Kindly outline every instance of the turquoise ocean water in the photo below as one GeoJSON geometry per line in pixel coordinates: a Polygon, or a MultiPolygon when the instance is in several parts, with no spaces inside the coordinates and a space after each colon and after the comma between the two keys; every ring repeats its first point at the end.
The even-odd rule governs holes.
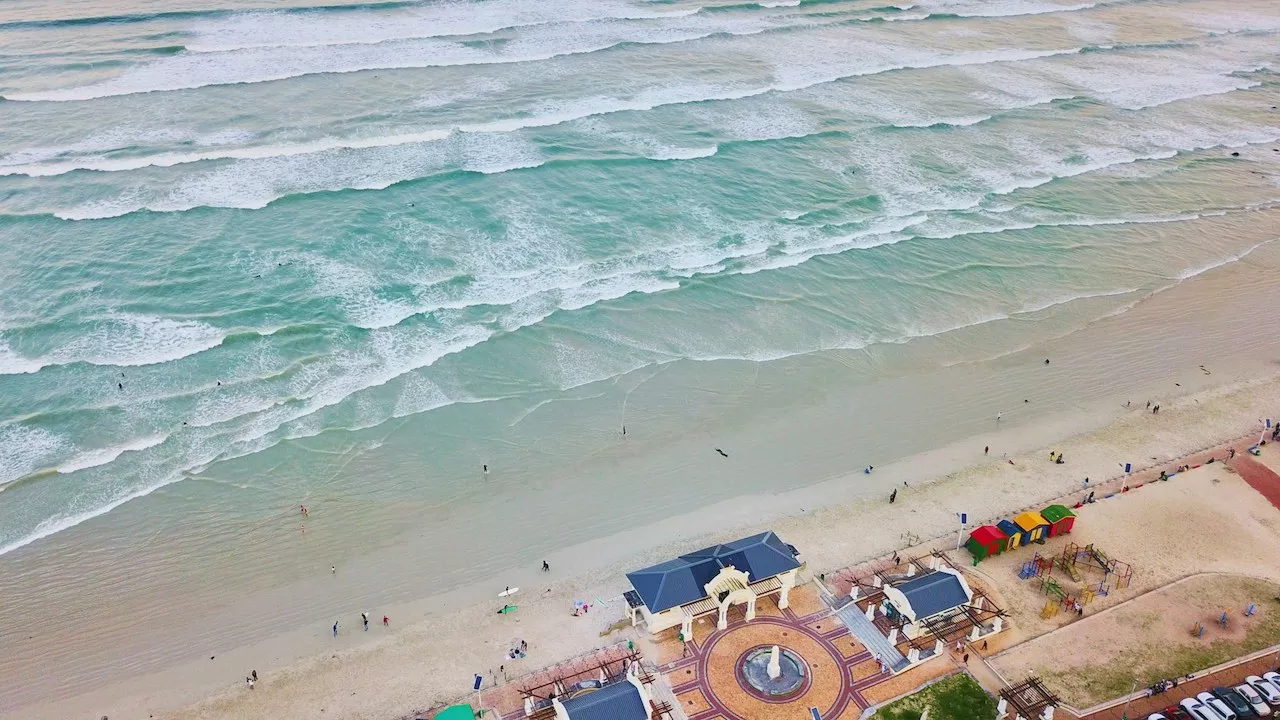
{"type": "MultiPolygon", "coordinates": [[[[898,348],[902,365],[926,369],[1020,347],[1035,333],[1070,331],[1251,253],[1274,236],[1280,187],[1248,166],[1280,140],[1280,8],[1271,0],[791,0],[787,2],[468,0],[313,4],[254,0],[100,0],[64,3],[0,0],[0,556],[36,579],[45,553],[149,548],[190,517],[218,529],[183,546],[194,556],[227,552],[300,502],[390,508],[412,496],[415,514],[464,500],[481,462],[548,470],[574,450],[565,427],[615,434],[627,420],[626,394],[589,417],[558,409],[556,401],[682,360],[767,362],[818,351],[898,348]],[[983,341],[939,351],[929,340],[969,329],[983,341]]],[[[370,511],[398,531],[410,515],[370,511]]]]}

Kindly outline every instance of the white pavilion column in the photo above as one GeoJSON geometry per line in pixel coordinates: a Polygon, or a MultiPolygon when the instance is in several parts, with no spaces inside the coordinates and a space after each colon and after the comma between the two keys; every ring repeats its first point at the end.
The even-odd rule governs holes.
{"type": "Polygon", "coordinates": [[[895,627],[891,629],[887,638],[890,644],[896,644],[898,636],[898,628],[895,627]]]}
{"type": "Polygon", "coordinates": [[[795,584],[796,572],[794,569],[782,577],[781,591],[778,603],[779,609],[786,609],[789,605],[789,591],[795,584]]]}
{"type": "Polygon", "coordinates": [[[913,647],[909,650],[907,657],[908,661],[913,664],[918,663],[920,659],[920,652],[917,648],[913,647]]]}
{"type": "Polygon", "coordinates": [[[877,588],[881,587],[882,583],[881,578],[877,575],[872,577],[872,581],[873,587],[877,588]]]}
{"type": "Polygon", "coordinates": [[[727,615],[728,603],[720,605],[717,626],[718,629],[722,630],[727,628],[727,615]]]}
{"type": "Polygon", "coordinates": [[[916,573],[916,567],[914,562],[909,562],[906,573],[907,577],[913,577],[916,573]]]}
{"type": "Polygon", "coordinates": [[[1042,720],[1053,720],[1054,712],[1054,707],[1051,705],[1044,708],[1042,716],[1042,720]]]}
{"type": "Polygon", "coordinates": [[[997,707],[997,720],[1003,720],[1007,714],[1007,701],[1005,698],[1001,697],[998,702],[997,707]]]}
{"type": "Polygon", "coordinates": [[[1001,631],[1003,627],[1003,617],[998,616],[993,619],[993,633],[997,633],[1001,631]]]}
{"type": "Polygon", "coordinates": [[[984,596],[979,596],[975,598],[975,599],[973,604],[975,608],[980,610],[984,608],[985,600],[984,596]]]}
{"type": "Polygon", "coordinates": [[[870,604],[865,612],[867,619],[874,621],[875,617],[875,611],[876,607],[874,604],[870,604]]]}
{"type": "Polygon", "coordinates": [[[756,597],[753,596],[748,603],[745,618],[747,622],[754,620],[756,616],[756,597]]]}
{"type": "Polygon", "coordinates": [[[691,616],[687,616],[682,620],[681,627],[681,634],[686,642],[693,640],[693,619],[691,616]]]}
{"type": "Polygon", "coordinates": [[[849,595],[851,600],[856,601],[859,597],[859,586],[855,583],[851,588],[849,595]]]}
{"type": "Polygon", "coordinates": [[[969,636],[970,641],[976,641],[980,636],[981,627],[976,625],[971,629],[969,636]]]}
{"type": "Polygon", "coordinates": [[[935,642],[934,655],[942,654],[944,651],[944,644],[942,640],[936,640],[935,642]]]}

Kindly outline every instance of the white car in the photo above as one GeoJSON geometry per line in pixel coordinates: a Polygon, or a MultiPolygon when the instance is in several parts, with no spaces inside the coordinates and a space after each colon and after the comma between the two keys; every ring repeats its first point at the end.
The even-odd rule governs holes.
{"type": "Polygon", "coordinates": [[[1268,716],[1272,713],[1270,707],[1253,687],[1247,683],[1236,686],[1234,690],[1242,696],[1258,716],[1268,716]]]}
{"type": "Polygon", "coordinates": [[[1146,720],[1169,720],[1166,716],[1160,713],[1153,713],[1148,716],[1146,720]]]}
{"type": "Polygon", "coordinates": [[[1206,706],[1210,708],[1219,716],[1225,720],[1238,720],[1238,717],[1232,709],[1221,699],[1209,692],[1202,692],[1196,696],[1198,700],[1206,706]]]}
{"type": "Polygon", "coordinates": [[[1256,675],[1252,675],[1245,678],[1246,683],[1248,684],[1269,703],[1280,705],[1280,689],[1275,684],[1256,675]]]}
{"type": "Polygon", "coordinates": [[[1193,698],[1185,698],[1179,704],[1182,709],[1195,720],[1224,720],[1215,711],[1193,698]]]}
{"type": "Polygon", "coordinates": [[[1267,681],[1278,690],[1280,690],[1280,673],[1270,671],[1262,674],[1262,678],[1267,681]]]}

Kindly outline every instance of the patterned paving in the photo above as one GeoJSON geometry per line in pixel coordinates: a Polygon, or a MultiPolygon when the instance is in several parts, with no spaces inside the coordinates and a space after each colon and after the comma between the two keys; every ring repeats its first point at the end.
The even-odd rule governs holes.
{"type": "Polygon", "coordinates": [[[810,720],[810,707],[816,707],[824,720],[853,720],[869,705],[860,692],[892,677],[875,672],[869,674],[865,668],[878,669],[871,655],[815,596],[809,588],[799,588],[792,596],[792,607],[785,610],[777,609],[774,597],[760,600],[756,619],[748,623],[739,612],[732,612],[727,629],[708,633],[688,644],[688,654],[661,668],[689,720],[810,720]],[[740,658],[754,648],[776,645],[792,651],[806,662],[807,684],[797,695],[782,700],[761,698],[747,689],[737,670],[740,658]]]}

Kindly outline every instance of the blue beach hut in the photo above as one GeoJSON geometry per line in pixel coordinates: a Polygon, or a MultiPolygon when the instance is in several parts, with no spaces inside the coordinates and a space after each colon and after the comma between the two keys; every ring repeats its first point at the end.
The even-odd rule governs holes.
{"type": "Polygon", "coordinates": [[[1019,547],[1024,544],[1025,535],[1022,529],[1010,520],[1006,519],[998,522],[997,526],[1008,538],[1007,549],[1012,550],[1019,547]]]}

